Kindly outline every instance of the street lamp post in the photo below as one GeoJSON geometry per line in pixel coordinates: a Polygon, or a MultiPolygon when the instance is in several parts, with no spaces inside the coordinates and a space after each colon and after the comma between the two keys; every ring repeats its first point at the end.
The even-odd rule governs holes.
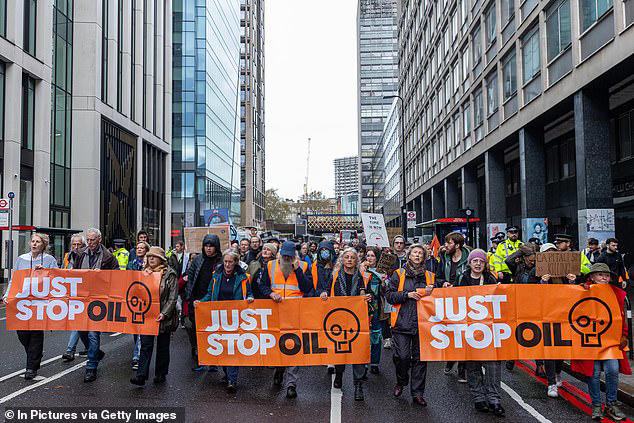
{"type": "Polygon", "coordinates": [[[405,146],[404,137],[405,133],[404,124],[404,99],[399,95],[392,95],[388,96],[383,96],[383,99],[392,99],[396,98],[400,100],[400,129],[401,135],[400,139],[401,153],[401,183],[402,187],[401,192],[402,199],[401,212],[401,221],[402,233],[406,241],[408,240],[407,217],[406,179],[405,168],[405,146]]]}

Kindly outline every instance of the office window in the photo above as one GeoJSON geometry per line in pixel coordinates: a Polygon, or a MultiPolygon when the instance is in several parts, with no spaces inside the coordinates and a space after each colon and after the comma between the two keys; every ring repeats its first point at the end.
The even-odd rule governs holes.
{"type": "Polygon", "coordinates": [[[6,14],[7,0],[0,0],[0,36],[5,37],[6,35],[6,14]]]}
{"type": "Polygon", "coordinates": [[[533,79],[539,73],[541,68],[540,61],[539,38],[539,27],[537,26],[527,34],[522,41],[522,62],[524,75],[523,82],[526,83],[533,79]]]}
{"type": "Polygon", "coordinates": [[[473,66],[475,67],[480,61],[482,54],[482,44],[480,26],[473,32],[472,37],[473,66]]]}
{"type": "Polygon", "coordinates": [[[514,18],[515,8],[514,10],[515,4],[514,0],[501,0],[501,26],[502,28],[510,21],[514,18]]]}
{"type": "Polygon", "coordinates": [[[464,134],[463,134],[465,137],[469,135],[471,131],[471,109],[470,104],[468,101],[463,107],[463,118],[464,134]]]}
{"type": "Polygon", "coordinates": [[[569,0],[561,0],[549,8],[546,14],[547,48],[547,56],[549,62],[557,56],[557,55],[571,44],[571,31],[570,8],[569,0]]]}
{"type": "Polygon", "coordinates": [[[487,110],[488,116],[498,110],[498,91],[497,70],[494,70],[487,79],[487,110]]]}
{"type": "Polygon", "coordinates": [[[504,101],[516,94],[517,88],[516,65],[516,56],[514,51],[513,53],[509,55],[503,59],[503,70],[504,92],[504,101]]]}
{"type": "Polygon", "coordinates": [[[469,63],[469,55],[468,48],[465,48],[462,53],[462,71],[463,81],[467,80],[469,76],[469,70],[470,72],[469,63]]]}
{"type": "Polygon", "coordinates": [[[19,207],[19,217],[18,219],[19,225],[32,225],[32,216],[33,194],[33,182],[29,180],[20,179],[20,183],[19,188],[20,188],[19,207]]]}
{"type": "Polygon", "coordinates": [[[22,83],[22,148],[33,150],[34,142],[35,108],[35,80],[24,73],[22,83]]]}
{"type": "Polygon", "coordinates": [[[463,25],[466,21],[468,17],[468,9],[469,11],[468,4],[468,0],[461,0],[461,5],[460,3],[461,11],[462,23],[463,25]]]}
{"type": "Polygon", "coordinates": [[[102,58],[101,81],[101,98],[102,102],[107,103],[108,89],[108,28],[109,22],[108,18],[109,0],[102,0],[102,58]]]}
{"type": "Polygon", "coordinates": [[[495,1],[493,1],[490,7],[486,10],[485,15],[486,42],[486,46],[487,48],[494,44],[496,39],[496,12],[495,1]]]}
{"type": "Polygon", "coordinates": [[[591,26],[602,16],[609,10],[612,8],[612,0],[580,0],[582,32],[586,30],[591,26]]]}
{"type": "Polygon", "coordinates": [[[121,112],[123,105],[123,78],[122,74],[123,68],[123,48],[124,28],[123,15],[124,13],[123,0],[118,0],[117,15],[118,15],[117,24],[117,111],[121,112]]]}
{"type": "Polygon", "coordinates": [[[474,92],[474,127],[477,128],[482,125],[484,117],[483,114],[483,105],[482,90],[481,88],[474,92]]]}
{"type": "Polygon", "coordinates": [[[24,0],[24,20],[23,43],[23,50],[35,57],[36,53],[36,15],[37,13],[36,0],[24,0]]]}

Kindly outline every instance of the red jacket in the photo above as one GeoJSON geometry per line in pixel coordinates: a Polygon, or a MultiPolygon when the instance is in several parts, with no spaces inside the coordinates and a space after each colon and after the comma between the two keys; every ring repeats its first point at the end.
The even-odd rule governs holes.
{"type": "MultiPolygon", "coordinates": [[[[589,377],[593,375],[594,371],[594,360],[571,360],[571,367],[573,371],[577,372],[589,377]]],[[[610,285],[618,301],[621,313],[623,327],[622,330],[622,335],[627,337],[628,332],[627,321],[624,308],[624,302],[626,294],[625,291],[618,287],[610,285]]],[[[623,353],[623,358],[619,359],[619,372],[623,374],[630,375],[632,374],[625,350],[623,353]]]]}

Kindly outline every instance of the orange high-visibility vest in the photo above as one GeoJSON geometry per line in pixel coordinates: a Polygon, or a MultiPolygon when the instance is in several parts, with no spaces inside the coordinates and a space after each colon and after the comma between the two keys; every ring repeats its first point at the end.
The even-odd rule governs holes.
{"type": "MultiPolygon", "coordinates": [[[[304,296],[304,294],[300,289],[298,281],[294,271],[289,275],[288,279],[285,279],[283,274],[279,265],[279,260],[272,260],[267,263],[269,276],[271,281],[271,290],[279,294],[284,298],[299,298],[304,296]]],[[[308,265],[306,262],[300,261],[300,266],[303,272],[306,272],[308,265]]]]}
{"type": "Polygon", "coordinates": [[[317,261],[315,261],[312,265],[312,276],[314,288],[315,290],[317,289],[318,281],[318,276],[317,261]]]}
{"type": "MultiPolygon", "coordinates": [[[[338,276],[338,271],[334,272],[333,272],[332,276],[333,276],[331,287],[330,296],[333,297],[335,296],[335,284],[337,280],[338,276]]],[[[369,273],[360,272],[364,283],[364,287],[366,290],[368,285],[370,278],[371,280],[371,274],[369,273]]]]}
{"type": "MultiPolygon", "coordinates": [[[[404,269],[398,269],[397,272],[399,276],[399,280],[398,291],[399,292],[403,291],[406,277],[406,273],[404,269]]],[[[398,318],[398,314],[400,310],[401,304],[395,304],[391,306],[397,311],[391,312],[391,326],[394,327],[398,318]]],[[[435,274],[425,270],[426,282],[427,285],[434,285],[435,281],[435,274]]]]}

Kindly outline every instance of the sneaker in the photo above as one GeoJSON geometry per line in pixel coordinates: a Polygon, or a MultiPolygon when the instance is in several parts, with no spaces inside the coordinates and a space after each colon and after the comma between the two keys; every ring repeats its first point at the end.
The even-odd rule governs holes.
{"type": "Polygon", "coordinates": [[[139,366],[139,363],[137,359],[133,359],[135,360],[132,360],[132,370],[138,370],[139,366]]]}
{"type": "Polygon", "coordinates": [[[616,403],[610,403],[606,405],[606,415],[610,418],[616,421],[620,421],[626,418],[626,415],[617,407],[616,403]]]}
{"type": "Polygon", "coordinates": [[[84,380],[85,383],[89,383],[95,381],[97,378],[97,369],[86,369],[84,380]]]}
{"type": "Polygon", "coordinates": [[[226,389],[227,393],[231,394],[235,394],[237,392],[237,388],[235,384],[232,382],[228,382],[226,389]]]}
{"type": "Polygon", "coordinates": [[[79,356],[87,356],[88,352],[87,350],[83,350],[85,351],[80,351],[79,354],[79,356]]]}
{"type": "Polygon", "coordinates": [[[548,397],[552,398],[556,398],[560,395],[558,395],[558,390],[557,385],[550,385],[549,384],[547,393],[548,397]]]}
{"type": "Polygon", "coordinates": [[[391,349],[392,347],[392,342],[391,338],[386,338],[383,344],[383,348],[387,349],[391,349]]]}
{"type": "Polygon", "coordinates": [[[145,384],[145,379],[138,376],[138,375],[136,376],[135,376],[130,379],[130,383],[139,386],[144,386],[145,384]]]}
{"type": "Polygon", "coordinates": [[[463,372],[458,374],[458,382],[461,383],[467,383],[466,375],[467,374],[463,372]]]}
{"type": "Polygon", "coordinates": [[[506,361],[505,366],[508,371],[512,371],[514,369],[515,363],[514,361],[510,360],[511,361],[506,361]]]}
{"type": "Polygon", "coordinates": [[[73,352],[65,352],[62,356],[62,361],[65,362],[69,362],[74,360],[75,358],[75,356],[73,352]]]}
{"type": "Polygon", "coordinates": [[[557,387],[561,387],[563,384],[563,382],[560,374],[556,374],[556,385],[557,387]]]}
{"type": "Polygon", "coordinates": [[[335,373],[335,369],[334,365],[327,365],[327,373],[329,374],[333,374],[335,373]]]}
{"type": "Polygon", "coordinates": [[[444,370],[444,374],[447,375],[448,375],[452,373],[452,368],[445,367],[444,370]]]}
{"type": "Polygon", "coordinates": [[[602,409],[602,405],[593,405],[592,408],[592,419],[595,420],[602,420],[604,416],[603,415],[602,409]]]}

